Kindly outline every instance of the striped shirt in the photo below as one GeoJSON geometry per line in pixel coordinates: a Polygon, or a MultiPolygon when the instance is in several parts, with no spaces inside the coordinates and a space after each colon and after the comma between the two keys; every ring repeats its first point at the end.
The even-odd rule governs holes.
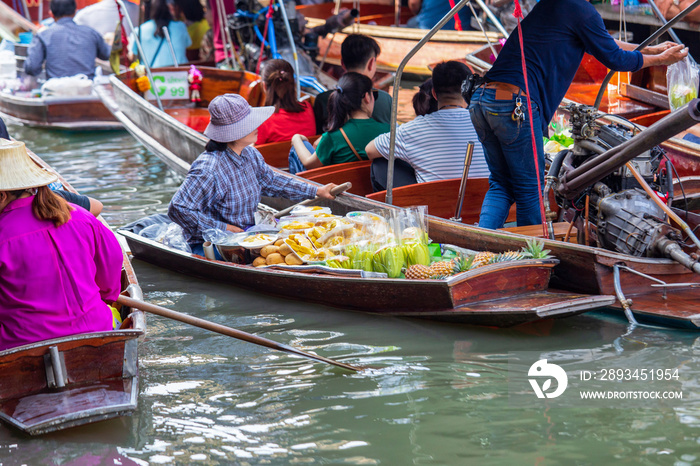
{"type": "MultiPolygon", "coordinates": [[[[395,157],[404,160],[414,168],[418,183],[462,177],[466,150],[469,141],[473,141],[475,145],[469,173],[469,178],[486,178],[490,175],[482,147],[472,123],[468,109],[462,108],[451,108],[438,111],[424,116],[420,116],[398,127],[396,136],[395,157]]],[[[377,137],[374,141],[376,149],[383,157],[389,158],[390,132],[377,137]]]]}
{"type": "Polygon", "coordinates": [[[255,224],[254,215],[262,196],[283,197],[294,200],[301,200],[315,197],[317,190],[315,186],[275,172],[264,161],[262,156],[258,150],[248,146],[239,155],[230,150],[202,153],[192,165],[185,180],[171,201],[168,212],[169,217],[183,228],[184,237],[191,244],[202,242],[202,231],[213,228],[225,230],[228,223],[244,229],[255,224]]]}
{"type": "Polygon", "coordinates": [[[71,17],[62,17],[54,25],[41,32],[34,37],[28,51],[25,63],[25,70],[27,74],[35,76],[39,75],[42,69],[42,65],[46,60],[46,73],[48,78],[57,78],[85,74],[90,80],[94,77],[96,57],[105,60],[109,58],[111,49],[97,31],[89,27],[76,24],[71,17]]]}

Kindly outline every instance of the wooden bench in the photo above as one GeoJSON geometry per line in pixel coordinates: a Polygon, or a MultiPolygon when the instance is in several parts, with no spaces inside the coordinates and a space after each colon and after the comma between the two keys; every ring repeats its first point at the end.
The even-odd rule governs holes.
{"type": "Polygon", "coordinates": [[[371,165],[370,161],[358,161],[332,165],[313,169],[298,173],[297,175],[302,177],[319,183],[323,185],[329,183],[341,184],[345,182],[352,182],[352,188],[348,191],[354,194],[365,196],[372,193],[373,191],[370,179],[370,169],[371,165]]]}
{"type": "MultiPolygon", "coordinates": [[[[291,140],[288,141],[268,143],[255,146],[263,156],[264,159],[267,164],[276,168],[284,169],[288,169],[288,158],[291,147],[291,140]]],[[[317,135],[309,138],[309,142],[313,144],[321,135],[317,135]]]]}

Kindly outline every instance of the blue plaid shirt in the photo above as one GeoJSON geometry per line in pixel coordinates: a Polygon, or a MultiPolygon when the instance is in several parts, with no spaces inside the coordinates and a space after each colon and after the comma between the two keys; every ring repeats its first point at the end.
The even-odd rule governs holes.
{"type": "Polygon", "coordinates": [[[185,180],[171,201],[168,212],[169,217],[183,228],[185,239],[191,244],[203,242],[202,232],[207,229],[214,228],[225,230],[228,223],[244,229],[255,224],[254,214],[262,195],[274,197],[284,197],[294,200],[301,200],[316,197],[317,187],[275,172],[265,163],[258,149],[248,146],[239,155],[230,150],[201,153],[192,165],[185,180]]]}
{"type": "Polygon", "coordinates": [[[50,27],[35,36],[29,48],[25,64],[25,72],[30,75],[38,76],[42,69],[42,65],[46,60],[46,72],[48,78],[55,78],[85,74],[90,80],[94,77],[96,57],[105,60],[109,58],[111,49],[97,31],[87,26],[78,25],[74,22],[72,17],[63,17],[50,27]]]}

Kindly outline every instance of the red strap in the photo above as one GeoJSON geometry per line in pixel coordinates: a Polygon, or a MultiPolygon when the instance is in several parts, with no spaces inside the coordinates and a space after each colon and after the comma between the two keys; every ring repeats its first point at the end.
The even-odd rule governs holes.
{"type": "Polygon", "coordinates": [[[513,15],[518,19],[518,33],[521,55],[521,61],[524,78],[528,110],[530,116],[529,120],[531,132],[531,137],[532,147],[536,171],[536,175],[538,186],[539,202],[540,206],[543,232],[543,236],[547,238],[546,223],[542,187],[539,175],[539,165],[532,113],[532,108],[529,89],[525,56],[524,55],[524,49],[521,25],[521,19],[523,16],[519,0],[514,0],[515,6],[513,15]]]}
{"type": "Polygon", "coordinates": [[[268,5],[268,10],[266,14],[265,25],[263,35],[263,39],[260,50],[260,53],[256,67],[256,74],[260,74],[261,62],[264,54],[266,37],[267,35],[269,24],[271,23],[271,19],[273,12],[273,4],[268,5]]]}
{"type": "MultiPolygon", "coordinates": [[[[455,29],[458,31],[463,31],[461,20],[458,13],[454,16],[455,25],[455,29]]],[[[455,6],[455,1],[453,0],[449,0],[450,7],[452,10],[455,6]]]]}

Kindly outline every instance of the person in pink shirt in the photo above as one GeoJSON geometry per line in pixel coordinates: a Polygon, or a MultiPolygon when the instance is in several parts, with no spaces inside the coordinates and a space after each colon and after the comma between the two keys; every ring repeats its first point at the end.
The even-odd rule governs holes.
{"type": "Polygon", "coordinates": [[[258,129],[257,145],[276,142],[290,141],[295,134],[300,134],[308,138],[313,137],[316,133],[316,123],[312,104],[307,100],[299,102],[296,97],[294,71],[290,63],[281,59],[271,59],[264,62],[261,76],[266,94],[265,106],[275,106],[275,113],[263,123],[258,129]]]}
{"type": "Polygon", "coordinates": [[[57,176],[37,166],[27,154],[24,142],[0,140],[0,350],[58,337],[81,333],[112,330],[112,312],[104,300],[112,302],[118,298],[123,256],[118,242],[113,233],[89,212],[65,201],[51,192],[47,185],[57,180],[57,176]]]}

